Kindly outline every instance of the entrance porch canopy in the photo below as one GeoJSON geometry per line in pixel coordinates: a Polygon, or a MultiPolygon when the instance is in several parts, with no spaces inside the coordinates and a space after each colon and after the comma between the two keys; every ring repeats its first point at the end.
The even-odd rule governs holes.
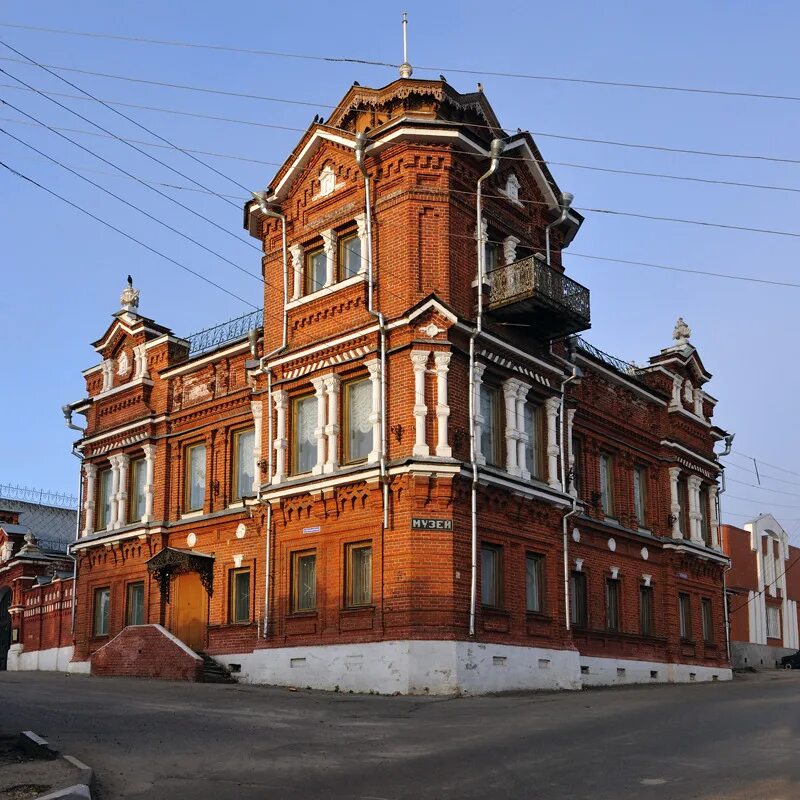
{"type": "Polygon", "coordinates": [[[175,575],[188,572],[198,572],[201,582],[210,597],[213,593],[213,576],[214,556],[189,550],[166,547],[147,561],[147,569],[159,584],[162,603],[168,603],[169,599],[171,578],[175,575]]]}

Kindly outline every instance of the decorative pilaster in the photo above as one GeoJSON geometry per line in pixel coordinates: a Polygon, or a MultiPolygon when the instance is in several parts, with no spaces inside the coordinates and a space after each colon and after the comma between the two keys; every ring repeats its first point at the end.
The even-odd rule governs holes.
{"type": "Polygon", "coordinates": [[[517,445],[517,463],[519,470],[519,475],[525,480],[530,480],[532,472],[533,465],[527,463],[527,447],[530,441],[529,436],[525,428],[525,408],[528,394],[530,390],[530,385],[521,381],[517,381],[517,389],[515,401],[516,411],[517,445]]]}
{"type": "Polygon", "coordinates": [[[450,408],[448,402],[448,375],[451,352],[436,351],[434,355],[437,393],[436,402],[437,434],[437,442],[434,455],[441,457],[452,457],[452,450],[448,442],[448,421],[450,413],[450,408]]]}
{"type": "Polygon", "coordinates": [[[517,405],[517,399],[520,382],[513,377],[503,382],[503,389],[505,405],[505,430],[506,470],[510,475],[520,476],[520,463],[524,464],[524,451],[522,461],[518,461],[518,442],[520,438],[520,431],[525,429],[518,426],[517,405]]]}
{"type": "Polygon", "coordinates": [[[293,287],[291,297],[291,301],[300,298],[302,294],[303,282],[304,251],[301,245],[296,244],[289,247],[289,252],[292,260],[293,276],[293,287]]]}
{"type": "Polygon", "coordinates": [[[118,482],[118,488],[115,499],[117,505],[116,520],[115,528],[123,527],[127,522],[128,484],[128,472],[130,460],[130,456],[126,454],[120,454],[117,458],[118,482]]]}
{"type": "Polygon", "coordinates": [[[429,447],[426,440],[426,422],[428,409],[425,403],[425,377],[426,367],[430,351],[415,350],[411,352],[411,357],[414,375],[414,400],[413,413],[415,420],[415,443],[411,454],[418,457],[429,457],[429,447]]]}
{"type": "Polygon", "coordinates": [[[96,482],[97,468],[95,464],[91,463],[84,463],[83,469],[86,480],[85,494],[83,507],[84,513],[84,527],[82,531],[82,536],[86,536],[91,535],[94,531],[94,524],[96,500],[96,482]]]}
{"type": "Polygon", "coordinates": [[[361,254],[360,263],[359,274],[366,273],[368,266],[368,240],[366,222],[366,214],[362,212],[355,217],[355,221],[357,226],[357,235],[360,241],[360,250],[361,254]]]}
{"type": "Polygon", "coordinates": [[[557,437],[557,419],[560,402],[559,398],[555,397],[550,397],[545,402],[547,437],[547,445],[548,467],[547,474],[548,484],[551,488],[558,489],[562,489],[558,475],[558,463],[559,449],[557,437]]]}
{"type": "Polygon", "coordinates": [[[672,519],[672,538],[677,539],[683,539],[683,534],[680,526],[681,508],[679,494],[679,485],[678,483],[681,472],[680,468],[674,466],[669,468],[670,488],[670,511],[672,519]]]}
{"type": "Polygon", "coordinates": [[[101,393],[109,391],[113,385],[113,378],[114,364],[113,359],[105,359],[102,363],[101,367],[103,383],[102,381],[101,393]]]}
{"type": "Polygon", "coordinates": [[[257,496],[261,485],[261,474],[260,470],[261,454],[263,404],[260,398],[250,402],[254,422],[253,453],[253,481],[251,489],[253,493],[257,496]]]}
{"type": "Polygon", "coordinates": [[[673,378],[672,394],[669,406],[669,410],[676,410],[682,407],[681,393],[682,383],[682,378],[678,375],[674,375],[673,378]]]}
{"type": "Polygon", "coordinates": [[[145,458],[145,470],[146,470],[144,491],[145,503],[145,507],[144,514],[141,520],[142,523],[148,523],[152,521],[154,517],[154,464],[156,449],[155,443],[147,443],[143,445],[143,450],[145,458]]]}
{"type": "Polygon", "coordinates": [[[481,465],[486,464],[486,458],[482,451],[482,433],[483,425],[487,423],[481,413],[481,394],[482,378],[486,368],[486,364],[475,363],[473,368],[474,384],[473,406],[474,432],[474,445],[476,462],[481,465]]]}
{"type": "Polygon", "coordinates": [[[338,409],[341,380],[338,375],[332,374],[324,377],[327,400],[327,424],[324,429],[327,439],[327,458],[324,465],[324,472],[329,473],[338,469],[338,439],[340,428],[338,423],[339,415],[338,409]]]}
{"type": "Polygon", "coordinates": [[[326,261],[326,277],[324,287],[330,286],[336,282],[336,235],[334,229],[329,229],[321,232],[321,236],[323,241],[323,249],[325,253],[326,261]]]}
{"type": "Polygon", "coordinates": [[[704,420],[703,405],[703,393],[701,389],[696,387],[693,393],[693,406],[695,415],[704,420]]]}
{"type": "Polygon", "coordinates": [[[568,488],[568,492],[572,497],[577,497],[577,489],[575,483],[575,473],[576,459],[573,447],[573,428],[576,409],[567,409],[566,414],[567,431],[566,436],[567,440],[565,444],[569,449],[569,458],[568,465],[569,469],[568,488]]]}
{"type": "Polygon", "coordinates": [[[325,386],[325,382],[324,378],[317,378],[312,381],[317,401],[317,426],[314,432],[317,445],[317,460],[316,464],[312,469],[312,474],[321,474],[324,470],[326,452],[325,441],[326,407],[325,386]]]}
{"type": "Polygon", "coordinates": [[[118,456],[111,456],[109,460],[111,467],[111,479],[112,483],[110,511],[110,519],[106,521],[106,530],[112,530],[117,527],[118,517],[118,505],[117,501],[120,485],[120,476],[118,456]]]}
{"type": "Polygon", "coordinates": [[[289,396],[287,391],[281,390],[273,393],[273,397],[276,413],[276,435],[274,440],[275,460],[275,469],[271,480],[273,484],[278,484],[287,478],[287,451],[288,447],[287,428],[287,413],[289,402],[289,396]]]}
{"type": "Polygon", "coordinates": [[[708,487],[709,513],[709,523],[711,539],[711,545],[713,549],[720,550],[719,535],[719,522],[717,512],[717,507],[718,485],[715,483],[708,487]]]}
{"type": "Polygon", "coordinates": [[[133,347],[134,366],[133,381],[141,378],[146,379],[150,378],[147,355],[146,348],[146,344],[142,343],[133,347]]]}
{"type": "Polygon", "coordinates": [[[702,512],[700,506],[700,491],[702,480],[698,475],[690,475],[687,479],[689,502],[690,538],[692,542],[698,543],[702,543],[702,512]]]}
{"type": "Polygon", "coordinates": [[[378,358],[365,362],[365,365],[368,370],[371,383],[372,395],[371,412],[369,420],[372,425],[372,447],[368,457],[368,462],[373,463],[378,462],[380,458],[382,417],[381,412],[381,362],[378,358]]]}

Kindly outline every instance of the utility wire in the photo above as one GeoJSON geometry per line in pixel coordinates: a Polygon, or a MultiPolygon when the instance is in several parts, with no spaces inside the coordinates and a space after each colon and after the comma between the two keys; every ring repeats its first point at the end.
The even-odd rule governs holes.
{"type": "MultiPolygon", "coordinates": [[[[800,477],[800,473],[783,467],[772,464],[761,459],[758,459],[759,463],[773,468],[786,473],[800,477]]],[[[752,460],[757,457],[743,453],[741,450],[733,450],[731,454],[744,458],[748,460],[752,460]]]]}
{"type": "Polygon", "coordinates": [[[784,570],[769,583],[765,585],[762,589],[755,593],[752,598],[739,605],[734,609],[729,609],[729,615],[747,606],[757,597],[763,594],[767,589],[778,581],[782,577],[793,567],[800,561],[800,555],[797,555],[784,569],[784,570]]]}
{"type": "Polygon", "coordinates": [[[84,208],[52,190],[47,188],[33,179],[0,160],[0,165],[13,175],[37,187],[49,195],[53,196],[105,226],[178,267],[220,290],[237,300],[256,310],[260,308],[198,272],[145,243],[121,229],[115,226],[84,208]]]}
{"type": "MultiPolygon", "coordinates": [[[[773,476],[764,474],[761,478],[792,486],[800,487],[800,482],[790,481],[773,476]]],[[[757,474],[752,470],[734,463],[728,463],[724,465],[726,469],[734,468],[752,475],[757,474]]]]}
{"type": "MultiPolygon", "coordinates": [[[[415,70],[498,77],[539,81],[559,82],[655,91],[684,93],[795,102],[800,101],[799,96],[723,89],[713,89],[664,84],[654,84],[605,80],[567,76],[530,74],[526,73],[436,66],[416,65],[415,70]]],[[[211,50],[243,54],[336,63],[347,63],[396,69],[401,65],[395,63],[354,57],[341,57],[262,50],[182,41],[167,40],[70,30],[9,23],[0,23],[2,27],[49,33],[187,48],[211,50]]]]}
{"type": "MultiPolygon", "coordinates": [[[[541,131],[528,131],[532,136],[626,148],[649,150],[661,152],[685,154],[727,159],[751,160],[785,164],[800,164],[800,159],[794,159],[756,154],[746,154],[673,147],[662,145],[654,145],[588,137],[553,133],[541,131]]],[[[243,125],[305,133],[308,129],[244,119],[211,115],[153,106],[128,103],[106,99],[101,101],[113,106],[126,107],[157,112],[243,125]]],[[[84,100],[89,98],[64,93],[36,90],[55,96],[84,100]]],[[[500,155],[505,161],[530,161],[524,156],[500,155]]],[[[475,124],[470,123],[470,127],[494,130],[510,130],[475,124]]],[[[351,131],[331,125],[323,124],[326,128],[351,134],[351,131]]],[[[13,86],[7,88],[19,88],[13,86]]]]}
{"type": "Polygon", "coordinates": [[[767,492],[794,497],[800,497],[800,493],[796,492],[790,492],[773,489],[756,484],[754,484],[732,478],[727,478],[728,482],[734,483],[767,492]]]}

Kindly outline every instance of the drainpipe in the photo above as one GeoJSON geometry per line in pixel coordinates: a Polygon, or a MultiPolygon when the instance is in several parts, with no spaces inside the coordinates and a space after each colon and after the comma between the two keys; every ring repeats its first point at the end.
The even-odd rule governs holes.
{"type": "MultiPolygon", "coordinates": [[[[268,411],[268,480],[271,484],[273,474],[273,433],[272,390],[272,370],[265,367],[269,358],[286,349],[288,345],[288,256],[286,216],[282,213],[267,207],[265,192],[252,193],[258,202],[261,213],[268,217],[281,220],[282,230],[283,294],[283,311],[282,344],[261,357],[261,372],[267,371],[268,387],[267,399],[268,411]]],[[[268,625],[270,590],[271,529],[272,525],[272,505],[268,502],[265,541],[265,603],[262,634],[265,640],[268,635],[268,625]]],[[[260,503],[262,499],[260,487],[256,499],[260,503]]]]}
{"type": "Polygon", "coordinates": [[[470,443],[470,458],[472,475],[471,490],[471,566],[470,589],[469,635],[474,637],[477,599],[477,499],[478,469],[475,430],[475,380],[474,376],[475,360],[475,341],[482,332],[483,320],[483,292],[485,268],[485,249],[482,233],[482,183],[497,170],[500,158],[505,146],[502,139],[496,138],[491,141],[490,150],[491,161],[489,168],[477,181],[476,222],[476,232],[478,256],[477,293],[477,316],[476,327],[470,336],[469,349],[469,377],[468,400],[470,443]]]}
{"type": "Polygon", "coordinates": [[[382,525],[384,532],[388,527],[388,479],[386,465],[386,384],[387,380],[386,351],[386,324],[384,315],[373,307],[374,284],[370,179],[364,161],[367,138],[364,132],[359,132],[356,137],[354,148],[356,163],[364,178],[365,196],[365,218],[367,241],[368,303],[368,312],[378,320],[380,340],[380,361],[381,365],[380,384],[381,410],[381,433],[379,469],[381,482],[383,487],[383,510],[382,525]]]}
{"type": "MultiPolygon", "coordinates": [[[[567,493],[566,470],[567,452],[565,410],[565,389],[568,384],[579,377],[580,371],[577,365],[572,364],[572,374],[562,381],[560,390],[561,394],[559,413],[560,421],[560,472],[562,492],[567,493]]],[[[571,509],[562,516],[562,538],[564,582],[565,617],[565,627],[569,631],[571,626],[569,579],[568,526],[568,519],[577,512],[577,499],[571,495],[571,509]]]]}
{"type": "Polygon", "coordinates": [[[563,223],[567,218],[570,207],[574,199],[574,195],[567,192],[561,193],[561,212],[558,218],[546,226],[545,231],[546,262],[547,266],[551,266],[551,256],[550,233],[551,229],[563,223]]]}
{"type": "MultiPolygon", "coordinates": [[[[726,651],[727,658],[729,663],[731,659],[730,644],[730,625],[727,592],[727,572],[731,569],[732,565],[730,562],[723,570],[723,599],[726,651]]],[[[716,504],[718,531],[718,539],[721,539],[721,533],[720,529],[722,525],[720,495],[726,491],[725,473],[725,469],[724,465],[720,464],[721,472],[721,485],[716,498],[716,504]]],[[[718,456],[721,458],[729,455],[732,449],[732,444],[735,434],[729,434],[725,436],[725,450],[718,456]]]]}
{"type": "MultiPolygon", "coordinates": [[[[76,525],[75,542],[79,541],[83,490],[83,480],[82,471],[83,455],[73,446],[71,453],[81,462],[81,467],[79,467],[79,478],[78,507],[76,519],[76,525]]],[[[73,555],[73,574],[72,597],[71,622],[71,634],[75,634],[77,591],[77,556],[73,555]]],[[[72,416],[73,410],[71,404],[62,406],[66,427],[84,434],[86,429],[76,425],[72,421],[72,416]]]]}

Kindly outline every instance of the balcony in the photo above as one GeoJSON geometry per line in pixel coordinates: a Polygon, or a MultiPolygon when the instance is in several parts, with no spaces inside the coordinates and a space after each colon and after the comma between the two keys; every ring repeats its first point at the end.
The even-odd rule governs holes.
{"type": "Polygon", "coordinates": [[[550,338],[557,338],[585,330],[590,327],[590,303],[589,290],[559,271],[548,266],[539,258],[533,256],[495,269],[487,275],[490,288],[487,309],[495,318],[529,325],[535,333],[550,338]]]}

